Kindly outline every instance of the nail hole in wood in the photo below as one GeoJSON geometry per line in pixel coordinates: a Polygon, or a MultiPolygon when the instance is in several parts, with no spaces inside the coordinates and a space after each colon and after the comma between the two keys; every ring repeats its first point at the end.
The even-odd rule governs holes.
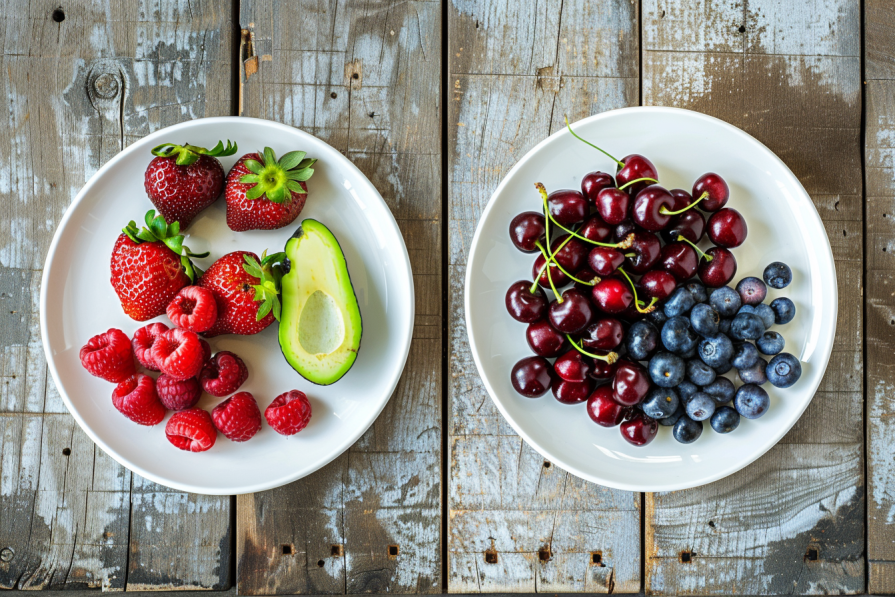
{"type": "Polygon", "coordinates": [[[65,456],[69,456],[71,453],[71,449],[69,448],[65,448],[62,450],[62,454],[65,456]]]}
{"type": "Polygon", "coordinates": [[[353,73],[352,75],[352,79],[356,79],[355,80],[359,79],[359,74],[357,73],[353,73]]]}
{"type": "Polygon", "coordinates": [[[393,544],[388,546],[388,556],[390,559],[394,559],[398,557],[399,553],[399,546],[395,544],[393,544]]]}
{"type": "Polygon", "coordinates": [[[591,564],[597,566],[601,567],[605,567],[602,558],[602,551],[596,551],[591,553],[591,564]]]}
{"type": "Polygon", "coordinates": [[[745,26],[741,25],[738,29],[739,33],[744,33],[746,30],[745,26]]]}
{"type": "Polygon", "coordinates": [[[331,556],[334,557],[342,557],[343,555],[343,546],[340,544],[336,544],[331,546],[331,556]]]}
{"type": "Polygon", "coordinates": [[[680,562],[686,564],[691,563],[694,555],[693,552],[686,550],[681,552],[680,557],[680,562]]]}
{"type": "Polygon", "coordinates": [[[538,554],[540,562],[548,562],[551,558],[552,554],[549,546],[545,546],[540,548],[538,554]]]}
{"type": "Polygon", "coordinates": [[[844,237],[847,236],[847,231],[845,230],[842,231],[844,237]]]}
{"type": "Polygon", "coordinates": [[[484,559],[487,564],[497,564],[498,560],[498,555],[496,550],[488,550],[484,552],[484,559]]]}
{"type": "Polygon", "coordinates": [[[325,566],[325,561],[321,559],[317,561],[317,566],[321,568],[325,566]]]}
{"type": "Polygon", "coordinates": [[[543,466],[545,469],[549,469],[551,467],[551,463],[549,461],[545,461],[543,464],[543,466]]]}
{"type": "Polygon", "coordinates": [[[713,521],[709,521],[708,524],[711,528],[715,528],[715,523],[713,521]]]}
{"type": "Polygon", "coordinates": [[[283,544],[282,547],[282,554],[285,555],[293,555],[295,554],[295,550],[293,545],[291,544],[283,544]]]}
{"type": "Polygon", "coordinates": [[[817,561],[819,558],[819,552],[817,547],[813,546],[809,546],[805,556],[805,560],[810,561],[817,561]]]}
{"type": "Polygon", "coordinates": [[[54,22],[59,23],[63,22],[65,19],[65,13],[61,7],[54,10],[52,14],[52,18],[54,22]]]}
{"type": "Polygon", "coordinates": [[[480,22],[476,21],[475,26],[476,30],[477,29],[479,28],[479,23],[480,22]]]}
{"type": "Polygon", "coordinates": [[[336,99],[337,98],[337,94],[336,92],[332,92],[330,95],[330,96],[332,99],[336,99]]]}

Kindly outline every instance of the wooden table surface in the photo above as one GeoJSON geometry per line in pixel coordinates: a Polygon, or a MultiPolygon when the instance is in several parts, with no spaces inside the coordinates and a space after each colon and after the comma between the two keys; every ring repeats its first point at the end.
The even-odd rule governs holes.
{"type": "Polygon", "coordinates": [[[895,0],[404,0],[154,0],[2,0],[0,126],[0,587],[27,589],[100,588],[106,590],[237,589],[240,594],[304,593],[587,592],[678,594],[895,593],[895,0]],[[635,104],[679,106],[718,116],[757,137],[785,161],[810,193],[826,225],[837,265],[840,311],[834,353],[826,376],[808,411],[780,443],[746,470],[703,488],[654,495],[617,491],[587,483],[546,462],[511,430],[488,397],[475,371],[466,338],[461,287],[471,238],[490,193],[519,157],[570,119],[635,104]],[[374,182],[397,218],[411,256],[417,299],[413,346],[403,378],[381,417],[353,448],[319,472],[286,487],[253,495],[213,498],[173,491],[132,474],[96,448],[68,414],[47,372],[39,334],[38,298],[41,270],[55,227],[85,180],[123,147],[154,130],[193,118],[233,114],[271,119],[304,129],[337,147],[374,182]]]}

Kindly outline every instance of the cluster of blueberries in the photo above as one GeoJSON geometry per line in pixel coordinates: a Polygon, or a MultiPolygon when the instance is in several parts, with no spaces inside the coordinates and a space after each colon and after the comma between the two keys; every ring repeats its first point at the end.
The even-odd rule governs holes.
{"type": "Polygon", "coordinates": [[[763,271],[763,280],[756,277],[743,278],[734,289],[726,285],[710,291],[696,281],[680,287],[665,301],[664,306],[632,325],[626,337],[626,347],[629,358],[648,362],[648,372],[654,386],[638,408],[664,426],[673,426],[673,437],[679,442],[687,444],[696,441],[703,431],[703,421],[707,420],[717,433],[729,433],[738,427],[741,416],[751,420],[761,417],[770,407],[769,395],[761,386],[768,382],[778,388],[791,387],[802,374],[799,359],[784,351],[784,338],[771,326],[789,323],[795,317],[795,304],[786,297],[775,298],[769,305],[764,303],[768,288],[783,289],[792,281],[792,270],[784,263],[774,262],[763,271]],[[735,368],[743,384],[737,389],[731,380],[720,376],[735,368]]]}

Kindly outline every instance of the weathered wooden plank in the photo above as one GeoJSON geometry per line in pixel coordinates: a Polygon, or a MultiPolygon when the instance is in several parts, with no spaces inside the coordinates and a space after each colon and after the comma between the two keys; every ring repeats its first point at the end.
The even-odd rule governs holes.
{"type": "Polygon", "coordinates": [[[761,1],[693,4],[681,1],[644,0],[643,104],[675,105],[711,114],[741,127],[769,146],[792,168],[817,204],[832,244],[837,268],[840,307],[834,351],[829,370],[809,409],[789,434],[760,460],[727,479],[693,490],[647,495],[645,548],[647,592],[662,594],[749,594],[859,592],[865,588],[864,519],[862,300],[863,241],[860,137],[861,98],[859,6],[847,1],[793,4],[761,1]]]}
{"type": "Polygon", "coordinates": [[[4,89],[0,97],[4,117],[0,141],[0,285],[0,453],[0,586],[7,588],[99,588],[121,591],[128,587],[128,565],[141,572],[136,588],[192,587],[229,587],[230,554],[217,544],[230,536],[230,498],[197,498],[178,493],[160,509],[155,501],[134,509],[131,485],[142,482],[95,447],[69,416],[47,372],[40,339],[38,306],[40,271],[56,225],[75,194],[91,174],[128,143],[152,131],[189,118],[230,113],[230,7],[215,2],[164,1],[142,6],[132,3],[92,3],[8,2],[0,17],[0,42],[4,89]],[[209,507],[191,514],[183,503],[205,500],[209,507]],[[214,549],[195,547],[212,536],[214,549]],[[197,558],[179,560],[191,551],[197,558]]]}
{"type": "Polygon", "coordinates": [[[410,356],[399,385],[381,416],[349,452],[313,475],[280,489],[237,498],[237,551],[238,589],[241,594],[394,592],[440,592],[442,585],[441,523],[442,217],[441,176],[441,8],[438,3],[336,0],[293,4],[274,0],[242,1],[239,19],[251,33],[258,67],[249,58],[242,91],[244,114],[281,121],[317,135],[347,155],[379,189],[397,219],[410,254],[416,295],[416,319],[410,356]]]}
{"type": "Polygon", "coordinates": [[[468,251],[479,217],[491,194],[508,170],[536,143],[561,127],[566,114],[572,121],[604,110],[638,104],[638,3],[567,1],[521,3],[502,0],[454,0],[449,7],[449,245],[450,423],[448,586],[449,592],[637,592],[640,587],[640,495],[607,489],[581,481],[547,462],[520,439],[500,415],[481,383],[468,348],[463,307],[463,287],[468,251]]]}

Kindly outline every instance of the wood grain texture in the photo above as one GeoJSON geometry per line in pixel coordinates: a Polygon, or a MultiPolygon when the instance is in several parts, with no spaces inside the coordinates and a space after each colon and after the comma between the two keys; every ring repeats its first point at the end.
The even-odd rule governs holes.
{"type": "Polygon", "coordinates": [[[242,1],[239,18],[243,28],[251,32],[253,51],[259,58],[255,74],[242,73],[244,114],[283,122],[318,136],[340,150],[368,176],[387,201],[405,238],[414,275],[416,314],[413,342],[405,371],[391,400],[373,426],[346,454],[309,477],[279,489],[237,498],[237,557],[238,587],[240,594],[390,592],[394,593],[439,592],[442,586],[441,521],[441,400],[442,342],[441,191],[441,7],[437,2],[325,0],[290,3],[277,0],[242,1]]]}
{"type": "Polygon", "coordinates": [[[211,2],[164,1],[140,5],[128,2],[95,3],[13,2],[4,5],[0,35],[3,84],[0,141],[0,333],[0,585],[4,588],[101,588],[105,590],[176,588],[227,588],[230,581],[230,499],[190,496],[157,488],[169,499],[159,499],[145,491],[145,482],[114,462],[92,443],[67,412],[47,372],[39,332],[38,296],[42,265],[55,228],[71,200],[90,175],[127,144],[159,128],[190,118],[230,113],[230,7],[211,2]],[[208,507],[192,508],[188,504],[201,502],[208,507]]]}
{"type": "Polygon", "coordinates": [[[645,548],[647,592],[659,594],[751,594],[861,592],[865,587],[864,519],[862,276],[863,242],[860,134],[861,105],[859,5],[849,1],[790,3],[757,0],[694,4],[680,0],[643,0],[643,103],[678,106],[711,114],[739,126],[767,145],[788,164],[812,197],[822,217],[833,248],[839,288],[839,316],[831,365],[808,410],[791,432],[766,455],[736,475],[699,489],[647,495],[645,548]],[[690,554],[690,562],[681,561],[682,551],[690,554]]]}
{"type": "Polygon", "coordinates": [[[506,173],[533,145],[561,127],[565,114],[572,120],[610,109],[638,103],[638,71],[637,2],[548,1],[521,3],[503,0],[453,0],[449,5],[448,143],[449,153],[449,401],[451,410],[448,428],[450,448],[449,486],[448,585],[449,592],[638,592],[640,585],[640,495],[600,487],[583,481],[551,465],[520,439],[499,413],[481,383],[468,346],[463,307],[463,288],[469,247],[480,216],[490,196],[506,173]]]}

